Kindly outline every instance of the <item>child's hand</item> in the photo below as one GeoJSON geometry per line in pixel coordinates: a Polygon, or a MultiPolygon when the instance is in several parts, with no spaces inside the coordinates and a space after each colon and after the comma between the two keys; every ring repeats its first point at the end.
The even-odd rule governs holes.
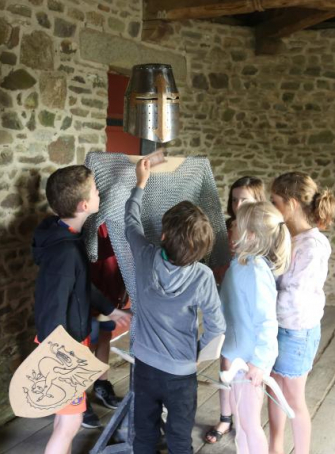
{"type": "Polygon", "coordinates": [[[250,363],[247,363],[249,370],[246,374],[246,379],[250,379],[252,384],[255,386],[260,386],[262,383],[264,372],[264,371],[250,363]]]}
{"type": "Polygon", "coordinates": [[[118,325],[129,329],[130,324],[132,316],[129,312],[126,312],[118,309],[114,309],[114,311],[109,315],[109,319],[113,321],[118,325]]]}
{"type": "Polygon", "coordinates": [[[151,164],[149,159],[144,158],[137,162],[136,168],[137,186],[143,189],[144,189],[146,185],[150,175],[150,166],[151,164]]]}

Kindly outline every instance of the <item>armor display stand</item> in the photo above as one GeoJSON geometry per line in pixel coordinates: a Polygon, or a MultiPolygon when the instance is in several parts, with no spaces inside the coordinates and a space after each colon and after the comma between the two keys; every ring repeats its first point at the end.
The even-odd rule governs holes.
{"type": "Polygon", "coordinates": [[[131,363],[130,368],[130,378],[129,391],[120,404],[99,438],[93,449],[89,451],[89,454],[133,454],[134,426],[133,419],[134,421],[134,367],[131,363]],[[118,444],[108,445],[113,435],[122,423],[126,425],[125,429],[127,433],[126,440],[118,444]]]}
{"type": "MultiPolygon", "coordinates": [[[[141,144],[141,156],[146,155],[156,149],[156,142],[165,143],[177,137],[179,129],[179,94],[174,79],[171,66],[164,64],[145,64],[134,66],[124,98],[124,131],[144,139],[141,144]]],[[[134,427],[134,366],[130,365],[130,376],[129,391],[115,412],[90,454],[133,453],[134,427]],[[114,445],[107,445],[111,438],[121,424],[126,425],[127,436],[125,442],[114,445]]],[[[133,315],[136,316],[136,310],[133,315]]]]}

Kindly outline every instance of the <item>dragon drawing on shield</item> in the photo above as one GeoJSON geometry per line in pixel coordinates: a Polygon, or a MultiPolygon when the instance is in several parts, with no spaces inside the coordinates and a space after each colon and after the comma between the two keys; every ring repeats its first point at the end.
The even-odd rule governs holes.
{"type": "Polygon", "coordinates": [[[60,407],[76,398],[86,388],[94,381],[93,376],[101,374],[102,370],[91,370],[87,369],[87,360],[81,359],[72,351],[67,351],[64,345],[60,345],[56,343],[49,342],[51,355],[45,356],[39,361],[37,371],[33,370],[31,374],[26,376],[28,380],[33,383],[28,387],[23,387],[28,403],[33,407],[39,409],[47,409],[60,407]]]}

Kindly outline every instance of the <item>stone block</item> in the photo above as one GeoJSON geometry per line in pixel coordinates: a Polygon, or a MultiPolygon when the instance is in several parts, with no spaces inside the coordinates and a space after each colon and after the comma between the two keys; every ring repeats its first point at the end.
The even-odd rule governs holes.
{"type": "Polygon", "coordinates": [[[45,32],[41,31],[35,31],[28,35],[24,35],[22,39],[21,48],[20,63],[32,68],[40,70],[54,70],[54,54],[53,43],[52,38],[48,36],[45,32]]]}
{"type": "Polygon", "coordinates": [[[85,13],[80,10],[75,8],[69,8],[67,13],[68,17],[79,21],[84,21],[85,17],[85,13]]]}
{"type": "MultiPolygon", "coordinates": [[[[12,163],[13,161],[13,151],[9,149],[2,149],[0,152],[0,166],[4,166],[12,163]]],[[[0,134],[0,143],[2,143],[1,140],[1,131],[0,134]]]]}
{"type": "Polygon", "coordinates": [[[66,76],[60,72],[54,72],[52,73],[42,73],[40,77],[40,87],[41,99],[44,105],[49,108],[64,109],[66,100],[67,88],[66,80],[66,76]]]}
{"type": "Polygon", "coordinates": [[[52,11],[59,12],[64,12],[64,5],[62,2],[55,0],[48,0],[47,5],[48,5],[48,9],[52,11]]]}
{"type": "Polygon", "coordinates": [[[27,123],[26,125],[27,127],[30,131],[34,131],[36,128],[36,120],[35,111],[34,111],[32,112],[31,113],[30,118],[27,123]]]}
{"type": "Polygon", "coordinates": [[[229,79],[228,78],[227,74],[221,73],[210,73],[209,75],[209,79],[211,87],[215,89],[221,89],[228,88],[229,79]]]}
{"type": "Polygon", "coordinates": [[[17,59],[17,57],[14,53],[3,51],[0,57],[0,61],[1,63],[13,66],[16,65],[17,59]]]}
{"type": "Polygon", "coordinates": [[[67,55],[69,55],[75,53],[77,50],[77,45],[76,43],[71,41],[71,40],[66,39],[61,42],[61,52],[67,55]]]}
{"type": "Polygon", "coordinates": [[[242,70],[242,74],[248,76],[254,75],[258,73],[258,71],[259,71],[257,67],[252,65],[247,65],[249,66],[245,66],[242,70]]]}
{"type": "Polygon", "coordinates": [[[60,65],[58,69],[58,71],[62,71],[68,74],[70,74],[74,73],[75,69],[69,66],[64,65],[60,65]]]}
{"type": "Polygon", "coordinates": [[[54,127],[55,115],[54,113],[44,110],[40,112],[38,116],[40,122],[42,126],[49,127],[54,127]]]}
{"type": "Polygon", "coordinates": [[[84,77],[80,76],[74,76],[72,80],[76,82],[78,82],[82,84],[85,84],[86,83],[84,77]]]}
{"type": "Polygon", "coordinates": [[[334,133],[330,130],[326,130],[319,132],[320,133],[310,135],[308,142],[309,145],[330,144],[334,142],[335,137],[334,133]]]}
{"type": "Polygon", "coordinates": [[[30,88],[36,83],[36,79],[32,76],[24,69],[20,69],[15,71],[10,72],[3,80],[0,87],[10,90],[22,90],[30,88]]]}
{"type": "Polygon", "coordinates": [[[52,142],[48,147],[49,155],[50,160],[55,163],[62,165],[69,164],[73,161],[75,153],[75,141],[73,136],[68,135],[64,135],[59,137],[56,141],[52,142]]]}
{"type": "Polygon", "coordinates": [[[9,94],[2,90],[0,90],[0,106],[5,107],[12,107],[13,104],[11,96],[9,94]]]}
{"type": "Polygon", "coordinates": [[[139,33],[141,28],[141,24],[142,23],[138,22],[131,21],[128,26],[128,33],[131,37],[135,38],[139,36],[139,33]]]}
{"type": "Polygon", "coordinates": [[[93,122],[84,122],[83,124],[82,122],[82,127],[85,128],[91,129],[100,130],[104,129],[106,126],[104,122],[104,124],[93,122]]]}
{"type": "Polygon", "coordinates": [[[320,76],[321,71],[320,67],[308,67],[304,72],[305,75],[313,76],[315,77],[320,76]]]}
{"type": "Polygon", "coordinates": [[[75,33],[76,29],[76,24],[74,24],[70,22],[60,18],[55,18],[54,29],[54,35],[58,37],[65,38],[73,37],[75,33]]]}
{"type": "Polygon", "coordinates": [[[291,90],[295,91],[299,89],[300,87],[300,82],[290,81],[288,82],[283,82],[281,85],[281,89],[287,90],[291,90]]]}
{"type": "Polygon", "coordinates": [[[209,87],[207,79],[205,75],[203,74],[194,74],[192,77],[192,86],[197,89],[208,90],[209,87]]]}
{"type": "Polygon", "coordinates": [[[99,143],[99,135],[97,134],[93,134],[83,134],[79,135],[79,143],[84,144],[86,143],[91,144],[95,144],[99,143]]]}
{"type": "Polygon", "coordinates": [[[1,201],[0,206],[4,208],[15,209],[21,206],[23,201],[22,202],[22,198],[17,194],[13,193],[11,194],[9,194],[1,201]]]}
{"type": "Polygon", "coordinates": [[[69,110],[73,115],[81,117],[87,117],[87,116],[89,113],[89,111],[84,109],[78,108],[73,108],[69,110]]]}
{"type": "Polygon", "coordinates": [[[9,144],[13,143],[13,138],[12,134],[8,131],[4,130],[0,130],[0,144],[9,144]]]}
{"type": "Polygon", "coordinates": [[[91,107],[99,109],[103,109],[105,105],[103,101],[95,99],[87,98],[82,98],[81,103],[85,106],[91,107]]]}
{"type": "Polygon", "coordinates": [[[35,92],[31,93],[25,98],[24,105],[26,109],[34,109],[38,107],[38,94],[35,92]]]}
{"type": "Polygon", "coordinates": [[[63,119],[60,130],[66,130],[71,127],[72,123],[72,117],[67,116],[63,119]]]}
{"type": "Polygon", "coordinates": [[[86,88],[74,86],[71,85],[67,88],[69,88],[69,90],[75,93],[80,94],[91,94],[92,92],[91,90],[86,88]]]}
{"type": "Polygon", "coordinates": [[[115,17],[109,17],[108,20],[108,25],[111,30],[115,33],[115,32],[122,33],[125,31],[125,23],[119,19],[115,17]]]}
{"type": "Polygon", "coordinates": [[[51,28],[51,24],[47,14],[44,12],[37,12],[36,14],[36,18],[40,26],[41,26],[44,28],[49,29],[51,28]]]}
{"type": "Polygon", "coordinates": [[[233,50],[232,52],[231,50],[231,55],[232,59],[234,62],[238,62],[245,61],[247,58],[247,54],[243,51],[237,50],[233,50]]]}
{"type": "Polygon", "coordinates": [[[42,163],[46,161],[45,157],[43,155],[40,155],[32,157],[22,156],[21,155],[18,159],[18,160],[20,163],[31,164],[37,165],[42,163]]]}
{"type": "Polygon", "coordinates": [[[130,70],[134,65],[143,63],[156,62],[171,64],[175,79],[185,81],[187,73],[186,70],[186,59],[185,57],[169,51],[164,51],[152,48],[142,43],[139,43],[106,33],[104,33],[86,28],[80,31],[80,52],[81,56],[84,60],[88,60],[103,64],[114,69],[130,70]]]}
{"type": "Polygon", "coordinates": [[[76,160],[78,164],[84,164],[85,159],[86,155],[86,152],[85,147],[81,146],[82,147],[78,147],[76,153],[77,158],[76,160]]]}
{"type": "Polygon", "coordinates": [[[19,43],[20,39],[20,28],[18,27],[14,27],[12,30],[11,36],[9,41],[7,45],[8,48],[11,49],[15,48],[19,43]]]}
{"type": "Polygon", "coordinates": [[[2,115],[2,126],[5,128],[16,130],[21,130],[23,129],[23,125],[16,112],[4,112],[2,115]]]}
{"type": "Polygon", "coordinates": [[[232,109],[228,108],[223,112],[222,119],[223,121],[227,122],[231,121],[234,117],[236,112],[232,109]]]}
{"type": "Polygon", "coordinates": [[[323,73],[323,77],[333,79],[335,79],[335,71],[326,71],[323,73]]]}
{"type": "Polygon", "coordinates": [[[1,17],[0,20],[0,45],[5,44],[6,44],[9,42],[12,32],[12,28],[10,24],[6,22],[4,18],[1,17]]]}
{"type": "Polygon", "coordinates": [[[32,16],[32,12],[31,8],[21,4],[12,4],[14,5],[9,5],[7,8],[7,10],[14,14],[20,15],[21,16],[30,18],[32,16]]]}
{"type": "Polygon", "coordinates": [[[105,17],[101,14],[94,11],[91,11],[86,13],[86,20],[88,24],[88,25],[92,25],[96,27],[103,27],[105,21],[105,17]]]}

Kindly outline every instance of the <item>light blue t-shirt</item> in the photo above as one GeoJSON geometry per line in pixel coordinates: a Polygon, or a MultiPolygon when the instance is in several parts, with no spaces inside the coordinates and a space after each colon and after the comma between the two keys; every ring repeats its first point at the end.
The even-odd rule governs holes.
{"type": "Polygon", "coordinates": [[[238,263],[237,257],[233,259],[221,285],[220,294],[224,316],[227,324],[225,341],[222,350],[222,355],[231,361],[239,357],[269,374],[278,354],[278,345],[277,341],[278,325],[276,314],[276,302],[277,294],[275,280],[268,261],[262,257],[249,257],[245,265],[238,263]]]}

